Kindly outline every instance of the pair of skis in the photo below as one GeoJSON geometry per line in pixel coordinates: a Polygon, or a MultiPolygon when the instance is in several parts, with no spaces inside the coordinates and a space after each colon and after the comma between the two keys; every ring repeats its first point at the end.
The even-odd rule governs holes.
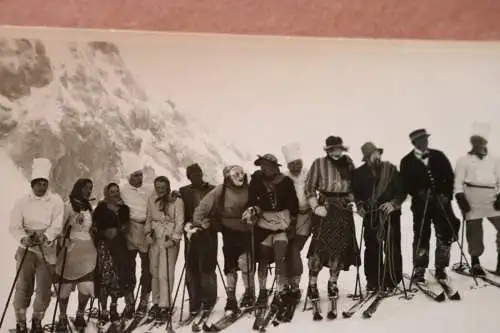
{"type": "Polygon", "coordinates": [[[492,277],[493,276],[494,276],[498,277],[499,275],[494,271],[490,270],[486,270],[486,275],[475,275],[471,273],[470,274],[470,269],[469,267],[465,267],[465,265],[455,264],[452,268],[453,271],[458,274],[472,278],[475,278],[480,279],[489,285],[494,286],[498,288],[500,288],[500,281],[499,281],[492,277]]]}
{"type": "MultiPolygon", "coordinates": [[[[460,293],[448,276],[446,279],[438,279],[435,274],[431,273],[434,281],[425,280],[425,282],[415,281],[413,282],[422,293],[431,299],[439,303],[444,302],[446,298],[451,299],[449,300],[457,301],[461,299],[460,293]]],[[[404,274],[404,278],[411,282],[411,276],[404,274]]]]}
{"type": "MultiPolygon", "coordinates": [[[[362,313],[362,317],[367,319],[372,317],[378,309],[379,305],[381,304],[384,299],[389,298],[394,296],[398,296],[405,295],[404,291],[398,291],[394,292],[367,292],[364,296],[362,295],[357,299],[351,307],[346,310],[342,312],[342,316],[347,319],[351,317],[368,304],[366,308],[362,313]]],[[[412,298],[412,294],[407,292],[406,296],[407,300],[412,298]]]]}

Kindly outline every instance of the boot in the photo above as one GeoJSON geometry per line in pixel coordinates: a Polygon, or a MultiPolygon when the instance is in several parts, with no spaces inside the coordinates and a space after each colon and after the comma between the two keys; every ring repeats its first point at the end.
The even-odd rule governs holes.
{"type": "Polygon", "coordinates": [[[157,314],[156,312],[156,317],[155,319],[160,322],[165,322],[169,319],[169,315],[168,308],[166,307],[159,307],[158,310],[157,314]]]}
{"type": "Polygon", "coordinates": [[[157,317],[159,312],[160,312],[160,308],[159,308],[158,304],[153,304],[153,305],[150,309],[148,313],[148,316],[152,318],[156,318],[157,317]]]}
{"type": "Polygon", "coordinates": [[[75,317],[74,324],[77,329],[80,328],[82,329],[86,327],[87,325],[86,321],[84,317],[83,313],[77,313],[75,317]]]}
{"type": "Polygon", "coordinates": [[[312,301],[319,300],[319,292],[316,284],[310,284],[308,287],[307,293],[307,297],[312,301]]]}
{"type": "Polygon", "coordinates": [[[286,293],[286,291],[283,291],[279,292],[275,292],[273,299],[271,303],[272,305],[277,307],[278,309],[282,309],[284,305],[284,293],[286,293]]]}
{"type": "Polygon", "coordinates": [[[117,304],[115,303],[111,303],[110,306],[110,310],[109,312],[110,316],[110,320],[111,322],[115,322],[119,320],[120,320],[120,316],[118,313],[117,308],[117,304]]]}
{"type": "Polygon", "coordinates": [[[66,316],[60,316],[59,319],[55,325],[55,332],[58,333],[64,333],[68,332],[68,321],[66,316]]]}
{"type": "Polygon", "coordinates": [[[148,311],[148,300],[146,299],[141,299],[138,306],[136,310],[136,313],[139,315],[145,315],[148,311]]]}
{"type": "Polygon", "coordinates": [[[328,291],[328,296],[329,298],[333,298],[338,297],[338,289],[336,281],[328,281],[327,289],[328,291]]]}
{"type": "Polygon", "coordinates": [[[16,326],[16,333],[28,333],[28,331],[26,321],[22,320],[24,321],[17,321],[16,326]]]}
{"type": "Polygon", "coordinates": [[[368,282],[366,286],[366,291],[369,293],[373,293],[377,291],[378,289],[378,288],[377,284],[372,283],[368,282]]]}
{"type": "Polygon", "coordinates": [[[43,327],[40,319],[32,319],[31,328],[30,333],[44,333],[43,327]]]}
{"type": "Polygon", "coordinates": [[[471,266],[470,273],[476,276],[485,276],[486,274],[482,267],[481,266],[480,261],[478,256],[472,256],[471,259],[471,266]]]}
{"type": "Polygon", "coordinates": [[[446,267],[436,267],[435,274],[436,279],[439,280],[446,280],[447,278],[447,274],[445,268],[446,267]]]}
{"type": "Polygon", "coordinates": [[[65,315],[61,315],[55,327],[55,331],[58,333],[64,333],[68,332],[68,321],[66,316],[65,315]]]}
{"type": "Polygon", "coordinates": [[[247,288],[244,293],[240,304],[240,307],[244,308],[249,307],[254,305],[255,301],[255,292],[253,288],[247,288]]]}
{"type": "Polygon", "coordinates": [[[227,300],[226,305],[224,309],[225,312],[229,311],[233,313],[239,312],[238,311],[237,301],[235,297],[229,297],[227,300]]]}
{"type": "Polygon", "coordinates": [[[426,268],[424,267],[416,267],[415,269],[414,278],[414,282],[419,283],[425,283],[425,274],[426,268]]]}
{"type": "Polygon", "coordinates": [[[291,285],[289,289],[289,293],[290,297],[294,299],[297,302],[299,302],[301,298],[301,291],[299,287],[300,286],[295,285],[291,285]]]}
{"type": "Polygon", "coordinates": [[[259,306],[266,306],[267,304],[268,297],[268,293],[266,289],[261,289],[259,293],[258,297],[256,301],[256,305],[259,306]]]}

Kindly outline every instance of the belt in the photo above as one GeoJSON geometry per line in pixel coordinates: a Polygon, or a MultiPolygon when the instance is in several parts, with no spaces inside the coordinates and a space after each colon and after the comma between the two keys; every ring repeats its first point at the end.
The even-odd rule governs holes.
{"type": "Polygon", "coordinates": [[[142,221],[132,220],[130,221],[135,223],[144,225],[146,222],[147,221],[142,221]]]}
{"type": "Polygon", "coordinates": [[[308,209],[300,210],[299,209],[298,214],[301,215],[305,215],[311,212],[312,210],[310,208],[306,208],[308,209]]]}
{"type": "Polygon", "coordinates": [[[346,192],[320,192],[320,194],[326,198],[339,198],[349,196],[350,193],[346,192]]]}
{"type": "Polygon", "coordinates": [[[496,189],[496,186],[486,185],[479,185],[473,184],[466,182],[463,184],[468,187],[474,188],[491,189],[496,189]]]}

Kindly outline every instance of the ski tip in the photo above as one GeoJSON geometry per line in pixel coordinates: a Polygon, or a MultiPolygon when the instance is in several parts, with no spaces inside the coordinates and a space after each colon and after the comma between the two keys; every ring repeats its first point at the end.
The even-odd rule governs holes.
{"type": "Polygon", "coordinates": [[[362,316],[362,317],[366,319],[369,319],[373,316],[371,314],[364,312],[362,316]]]}
{"type": "Polygon", "coordinates": [[[445,293],[443,293],[439,294],[436,298],[437,303],[438,302],[442,302],[445,301],[446,297],[445,298],[445,293]]]}
{"type": "Polygon", "coordinates": [[[342,312],[343,319],[344,318],[349,318],[353,315],[350,313],[346,312],[342,312]]]}

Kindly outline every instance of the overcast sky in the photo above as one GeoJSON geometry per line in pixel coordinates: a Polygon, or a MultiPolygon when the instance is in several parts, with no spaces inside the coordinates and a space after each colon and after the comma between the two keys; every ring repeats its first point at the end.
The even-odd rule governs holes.
{"type": "MultiPolygon", "coordinates": [[[[360,146],[369,139],[385,148],[385,157],[397,163],[411,148],[407,134],[415,128],[426,127],[432,134],[431,145],[447,152],[454,164],[457,157],[468,149],[468,139],[472,121],[491,121],[495,132],[500,130],[499,112],[500,108],[500,43],[476,44],[441,42],[401,42],[346,40],[230,37],[224,36],[157,36],[156,38],[121,38],[120,47],[124,58],[138,79],[155,99],[173,99],[180,110],[194,115],[240,147],[253,154],[268,152],[276,153],[282,161],[280,147],[290,141],[297,141],[302,144],[305,158],[308,162],[322,152],[325,136],[332,134],[342,136],[358,164],[361,158],[360,146]]],[[[491,144],[493,151],[500,151],[500,136],[495,133],[491,144]]]]}

